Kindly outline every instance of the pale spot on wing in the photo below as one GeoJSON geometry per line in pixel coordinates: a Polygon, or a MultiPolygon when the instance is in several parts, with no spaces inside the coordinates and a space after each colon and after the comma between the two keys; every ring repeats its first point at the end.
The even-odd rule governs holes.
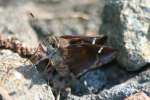
{"type": "Polygon", "coordinates": [[[93,46],[96,42],[96,39],[98,38],[94,38],[92,42],[93,46]]]}

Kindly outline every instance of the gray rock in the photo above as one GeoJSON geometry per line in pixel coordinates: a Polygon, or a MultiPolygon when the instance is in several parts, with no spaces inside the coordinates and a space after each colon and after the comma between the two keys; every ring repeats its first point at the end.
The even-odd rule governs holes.
{"type": "Polygon", "coordinates": [[[93,35],[98,34],[99,27],[101,23],[101,19],[99,18],[101,14],[105,1],[106,0],[86,0],[82,1],[78,0],[77,1],[71,0],[4,0],[0,0],[0,14],[4,16],[0,16],[0,32],[9,33],[16,33],[16,37],[24,41],[30,43],[32,46],[37,44],[34,44],[38,41],[32,37],[36,37],[34,32],[33,29],[38,33],[39,37],[40,38],[44,38],[46,33],[47,34],[62,35],[66,35],[70,34],[77,35],[77,34],[84,35],[92,33],[95,34],[93,35]],[[34,18],[31,17],[31,13],[33,14],[34,18]],[[30,24],[29,26],[28,20],[30,20],[30,24]],[[28,40],[23,39],[28,37],[28,40]],[[30,26],[31,24],[32,28],[30,26]]]}
{"type": "MultiPolygon", "coordinates": [[[[81,35],[85,35],[91,32],[91,33],[98,34],[99,27],[101,23],[101,19],[99,18],[101,14],[104,4],[105,3],[104,0],[88,0],[82,1],[66,0],[66,1],[62,1],[53,7],[53,8],[49,6],[46,10],[49,12],[46,12],[52,15],[46,17],[37,15],[34,19],[31,19],[31,25],[35,30],[36,31],[41,34],[46,34],[63,35],[68,35],[73,34],[71,35],[76,35],[80,34],[81,35]],[[70,5],[66,5],[66,2],[69,4],[70,5]]],[[[38,12],[41,13],[41,12],[42,11],[38,12]]]]}
{"type": "Polygon", "coordinates": [[[23,11],[18,8],[8,7],[10,8],[0,8],[0,14],[3,16],[0,16],[0,33],[2,33],[7,34],[7,35],[18,39],[22,42],[23,42],[29,46],[34,47],[36,47],[38,43],[38,38],[36,34],[30,25],[28,20],[28,16],[26,12],[23,11]]]}
{"type": "MultiPolygon", "coordinates": [[[[97,94],[93,94],[85,95],[81,97],[70,94],[68,96],[67,100],[122,100],[127,97],[141,91],[144,91],[149,97],[150,95],[150,73],[149,75],[150,71],[150,68],[145,71],[144,71],[137,75],[132,77],[133,78],[129,79],[126,81],[119,84],[117,84],[109,88],[107,88],[105,87],[101,92],[97,94]]],[[[116,81],[112,79],[111,81],[116,81]]],[[[108,81],[107,83],[110,85],[108,81]]],[[[127,72],[126,75],[128,75],[127,72]]],[[[112,72],[113,74],[113,71],[112,72]]],[[[123,78],[123,75],[122,76],[123,78]]]]}
{"type": "Polygon", "coordinates": [[[134,71],[139,69],[141,68],[148,63],[150,63],[150,36],[149,28],[150,30],[150,11],[149,0],[107,0],[106,3],[103,13],[103,23],[101,28],[100,31],[108,35],[109,39],[108,40],[110,44],[111,45],[119,50],[118,56],[117,58],[119,63],[128,70],[130,71],[134,71]]]}
{"type": "Polygon", "coordinates": [[[86,89],[87,89],[89,93],[98,93],[100,89],[101,90],[103,88],[107,81],[106,79],[106,75],[104,74],[105,73],[99,70],[94,70],[96,71],[92,71],[88,72],[80,78],[80,80],[84,85],[86,89]]]}
{"type": "Polygon", "coordinates": [[[43,80],[40,74],[36,71],[35,67],[31,66],[29,62],[27,61],[25,64],[26,59],[21,58],[19,55],[8,50],[1,50],[0,53],[0,87],[3,87],[7,92],[13,100],[55,100],[52,92],[50,86],[48,86],[46,81],[43,80]]]}
{"type": "Polygon", "coordinates": [[[73,83],[71,87],[72,87],[72,90],[73,94],[80,95],[82,95],[94,93],[98,93],[104,86],[105,85],[106,85],[107,80],[107,76],[105,76],[105,75],[102,71],[98,70],[92,70],[94,71],[90,71],[85,74],[86,75],[81,76],[79,80],[73,83]]]}

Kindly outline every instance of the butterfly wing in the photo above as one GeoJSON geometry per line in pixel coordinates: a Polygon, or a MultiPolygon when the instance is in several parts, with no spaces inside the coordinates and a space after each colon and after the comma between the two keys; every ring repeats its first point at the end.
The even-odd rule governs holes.
{"type": "Polygon", "coordinates": [[[113,49],[106,47],[102,48],[101,52],[99,54],[99,51],[101,47],[102,46],[97,45],[83,44],[79,45],[71,45],[65,48],[64,49],[63,54],[65,63],[69,66],[69,70],[73,73],[78,76],[86,72],[91,69],[99,67],[109,62],[114,58],[115,54],[113,49]]]}
{"type": "MultiPolygon", "coordinates": [[[[63,60],[58,61],[57,58],[55,61],[55,57],[50,57],[50,60],[52,60],[55,62],[60,62],[56,65],[54,65],[54,66],[58,72],[63,74],[68,72],[68,69],[73,73],[78,76],[79,76],[84,73],[91,69],[99,67],[111,61],[115,56],[115,52],[112,48],[106,47],[104,47],[104,43],[105,43],[107,38],[106,36],[92,37],[82,36],[78,36],[66,35],[68,36],[63,36],[52,38],[51,38],[49,43],[47,44],[49,45],[53,45],[50,43],[55,43],[57,45],[55,46],[51,46],[54,47],[56,50],[57,48],[57,53],[54,54],[57,55],[63,60]],[[52,42],[51,41],[52,39],[52,42]],[[59,55],[60,54],[62,55],[59,55]],[[51,59],[52,58],[54,59],[51,59]]],[[[50,54],[54,51],[50,50],[49,53],[50,54]]]]}
{"type": "Polygon", "coordinates": [[[103,45],[105,42],[106,44],[107,36],[101,35],[103,36],[88,37],[90,36],[74,36],[70,35],[66,35],[64,36],[59,37],[65,39],[68,41],[69,41],[70,44],[78,44],[85,43],[92,44],[103,45]]]}

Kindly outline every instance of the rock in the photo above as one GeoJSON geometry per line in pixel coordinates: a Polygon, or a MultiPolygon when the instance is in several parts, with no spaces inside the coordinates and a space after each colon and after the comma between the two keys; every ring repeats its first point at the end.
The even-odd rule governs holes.
{"type": "Polygon", "coordinates": [[[78,0],[77,1],[71,0],[64,0],[66,1],[58,0],[8,0],[6,1],[0,0],[0,7],[2,11],[2,13],[0,14],[4,15],[0,17],[2,19],[0,22],[4,20],[4,26],[3,24],[1,29],[0,27],[0,31],[4,31],[9,30],[9,32],[18,33],[21,40],[24,40],[23,36],[21,38],[20,35],[21,34],[23,35],[23,33],[27,34],[29,39],[28,40],[29,42],[33,44],[35,42],[30,42],[30,41],[34,39],[29,35],[34,33],[33,29],[37,32],[39,36],[39,38],[44,38],[46,34],[62,35],[66,35],[70,34],[77,35],[77,34],[84,35],[91,33],[98,34],[99,27],[101,23],[101,19],[99,18],[101,14],[105,1],[106,0],[86,0],[82,1],[78,0]],[[30,25],[29,24],[27,18],[28,17],[30,21],[30,25]],[[14,23],[18,23],[15,26],[14,23]],[[31,24],[32,28],[33,28],[32,30],[30,26],[31,24]],[[68,3],[66,6],[66,2],[68,3]],[[35,16],[34,17],[34,18],[31,17],[35,16]],[[9,19],[11,20],[6,20],[9,19]]]}
{"type": "Polygon", "coordinates": [[[36,34],[30,25],[28,20],[28,16],[27,13],[26,13],[22,10],[21,10],[18,8],[8,7],[10,8],[0,8],[0,14],[3,16],[0,16],[0,33],[3,33],[8,35],[9,36],[16,38],[21,41],[28,45],[28,46],[35,47],[38,45],[38,38],[36,34]]]}
{"type": "Polygon", "coordinates": [[[34,66],[31,66],[29,62],[25,59],[21,58],[19,55],[8,50],[0,50],[0,87],[3,87],[8,93],[10,97],[14,100],[55,100],[53,94],[49,85],[47,85],[47,83],[41,76],[37,71],[34,66]],[[26,60],[26,64],[25,62],[26,60]]]}
{"type": "Polygon", "coordinates": [[[4,16],[0,16],[0,32],[12,34],[11,33],[15,34],[15,36],[24,42],[26,42],[32,46],[37,45],[37,37],[34,31],[36,31],[39,37],[40,38],[44,38],[46,34],[62,35],[66,35],[70,34],[77,35],[77,34],[84,35],[91,33],[98,34],[99,27],[101,23],[101,19],[99,18],[101,14],[105,1],[106,0],[86,0],[82,1],[78,0],[77,1],[71,0],[64,0],[66,1],[58,0],[8,0],[6,1],[0,0],[0,14],[4,16]],[[68,3],[66,6],[66,2],[68,3]],[[24,39],[29,38],[26,40],[24,39]]]}
{"type": "Polygon", "coordinates": [[[149,98],[144,92],[140,92],[138,93],[137,93],[133,95],[126,98],[125,100],[150,100],[150,96],[149,98]]]}
{"type": "Polygon", "coordinates": [[[101,25],[100,32],[101,32],[108,35],[108,41],[110,45],[119,50],[117,59],[120,64],[125,68],[130,71],[134,71],[139,69],[141,68],[148,63],[150,63],[150,30],[150,11],[149,0],[107,0],[104,8],[103,15],[103,24],[101,25]]]}
{"type": "MultiPolygon", "coordinates": [[[[35,18],[30,20],[31,25],[40,35],[41,36],[49,34],[53,35],[68,35],[73,34],[71,35],[76,35],[80,34],[81,35],[85,35],[91,32],[98,34],[99,27],[101,23],[101,19],[99,18],[101,14],[105,1],[103,0],[89,0],[79,1],[67,0],[64,2],[58,3],[55,7],[56,9],[49,7],[48,6],[46,10],[45,8],[45,12],[47,11],[48,14],[44,14],[45,16],[38,16],[40,15],[35,16],[35,18]],[[66,5],[66,1],[68,4],[70,5],[66,5]],[[51,16],[47,16],[49,14],[51,14],[51,16]]],[[[36,11],[40,13],[42,12],[36,11]]]]}
{"type": "Polygon", "coordinates": [[[0,100],[12,100],[8,93],[4,88],[0,87],[0,100]]]}
{"type": "Polygon", "coordinates": [[[81,76],[78,82],[75,83],[77,84],[72,85],[73,93],[74,94],[78,95],[82,95],[94,93],[97,93],[103,88],[107,81],[107,79],[103,72],[99,70],[93,70],[88,72],[84,75],[82,76],[81,76]]]}
{"type": "Polygon", "coordinates": [[[83,83],[85,87],[88,91],[90,93],[98,93],[100,89],[102,89],[106,83],[107,82],[105,74],[101,71],[100,70],[96,70],[94,71],[90,71],[88,72],[80,78],[81,83],[83,83]]]}
{"type": "Polygon", "coordinates": [[[122,100],[129,96],[130,96],[138,92],[143,91],[149,96],[150,96],[150,68],[144,71],[139,73],[140,74],[135,73],[131,75],[129,73],[117,68],[118,69],[111,67],[113,68],[108,68],[104,70],[104,75],[106,75],[107,79],[107,84],[105,84],[105,87],[97,94],[91,94],[80,96],[81,97],[71,94],[68,95],[67,100],[122,100]],[[111,72],[108,71],[111,70],[111,72]],[[124,78],[127,77],[129,78],[124,78]],[[117,81],[119,82],[116,82],[117,81]]]}

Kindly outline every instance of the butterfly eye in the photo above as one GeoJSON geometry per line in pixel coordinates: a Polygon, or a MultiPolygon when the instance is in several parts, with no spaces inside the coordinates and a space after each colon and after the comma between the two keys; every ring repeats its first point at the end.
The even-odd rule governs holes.
{"type": "Polygon", "coordinates": [[[51,45],[54,49],[56,46],[53,42],[51,45]]]}

